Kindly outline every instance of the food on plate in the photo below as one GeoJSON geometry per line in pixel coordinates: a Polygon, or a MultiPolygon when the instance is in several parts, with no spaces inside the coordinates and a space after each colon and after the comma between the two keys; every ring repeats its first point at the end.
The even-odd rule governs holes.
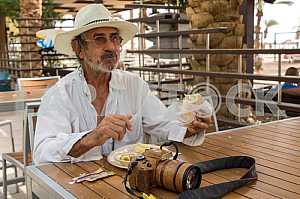
{"type": "Polygon", "coordinates": [[[116,156],[116,160],[122,165],[124,166],[128,166],[129,163],[139,155],[140,155],[140,154],[133,152],[123,152],[116,156]]]}
{"type": "Polygon", "coordinates": [[[150,145],[146,144],[143,144],[139,143],[135,145],[134,150],[136,153],[140,153],[140,154],[144,153],[146,149],[150,149],[150,145]]]}
{"type": "Polygon", "coordinates": [[[147,148],[148,149],[149,149],[154,146],[147,144],[137,143],[139,144],[136,144],[132,145],[132,147],[125,149],[127,150],[120,151],[116,154],[115,159],[120,165],[125,166],[127,167],[129,163],[133,160],[138,156],[143,154],[147,148]]]}

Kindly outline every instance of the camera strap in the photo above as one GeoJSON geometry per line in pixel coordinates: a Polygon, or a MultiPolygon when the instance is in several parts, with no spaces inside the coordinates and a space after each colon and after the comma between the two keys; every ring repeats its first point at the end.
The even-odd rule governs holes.
{"type": "Polygon", "coordinates": [[[194,164],[196,166],[200,168],[202,174],[209,173],[215,171],[224,169],[241,168],[247,168],[248,170],[245,175],[243,175],[240,179],[212,185],[204,187],[198,189],[190,190],[185,191],[180,194],[179,195],[178,199],[215,199],[220,198],[232,191],[245,185],[250,182],[257,180],[257,175],[255,167],[255,159],[251,157],[245,156],[234,156],[230,157],[227,157],[216,159],[211,160],[194,164]]]}

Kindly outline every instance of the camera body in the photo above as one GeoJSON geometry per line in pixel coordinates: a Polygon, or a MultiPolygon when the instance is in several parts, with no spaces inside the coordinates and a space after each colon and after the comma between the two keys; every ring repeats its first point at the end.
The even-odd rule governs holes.
{"type": "Polygon", "coordinates": [[[198,188],[200,184],[201,180],[201,172],[199,168],[188,163],[178,160],[171,159],[173,156],[171,151],[157,148],[152,148],[146,150],[143,155],[136,158],[130,165],[131,169],[131,173],[129,176],[129,183],[131,188],[138,191],[148,193],[152,187],[160,186],[175,192],[181,192],[190,189],[198,188]]]}

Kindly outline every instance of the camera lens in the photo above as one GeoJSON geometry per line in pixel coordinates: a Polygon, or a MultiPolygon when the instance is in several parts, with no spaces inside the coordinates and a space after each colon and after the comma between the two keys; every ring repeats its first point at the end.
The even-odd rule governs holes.
{"type": "Polygon", "coordinates": [[[201,182],[201,172],[200,168],[196,167],[191,165],[185,172],[184,174],[183,181],[183,186],[185,190],[193,189],[198,188],[201,182]]]}
{"type": "Polygon", "coordinates": [[[165,160],[167,161],[160,162],[157,167],[155,173],[155,180],[158,186],[161,186],[169,190],[175,191],[178,192],[182,192],[186,190],[198,188],[200,184],[201,180],[201,172],[200,168],[185,162],[180,161],[176,160],[165,160]]]}
{"type": "Polygon", "coordinates": [[[198,175],[197,171],[198,172],[195,168],[192,168],[187,175],[186,184],[186,188],[189,189],[193,189],[197,187],[197,182],[198,184],[199,179],[196,178],[199,178],[198,175]]]}

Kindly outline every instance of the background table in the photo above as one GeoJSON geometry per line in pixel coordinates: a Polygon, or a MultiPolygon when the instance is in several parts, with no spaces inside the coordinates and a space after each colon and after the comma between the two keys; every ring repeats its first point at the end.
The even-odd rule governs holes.
{"type": "MultiPolygon", "coordinates": [[[[224,132],[213,135],[207,137],[203,145],[198,147],[180,146],[181,158],[192,163],[226,156],[247,155],[254,157],[256,159],[258,176],[257,182],[245,186],[225,196],[224,198],[289,198],[300,199],[300,118],[294,118],[257,126],[238,129],[224,132]]],[[[32,191],[43,198],[130,198],[122,183],[125,171],[109,165],[104,159],[99,161],[87,162],[73,164],[67,163],[58,163],[39,166],[32,166],[28,167],[26,173],[28,186],[32,184],[32,191]],[[91,183],[87,182],[70,185],[69,183],[72,177],[78,176],[82,173],[96,170],[100,166],[115,171],[118,175],[91,183]]],[[[205,186],[216,183],[219,183],[238,178],[245,173],[245,169],[230,169],[203,175],[201,186],[205,186]]],[[[176,198],[176,194],[156,187],[152,192],[159,198],[176,198]]]]}
{"type": "Polygon", "coordinates": [[[13,111],[23,109],[26,102],[30,102],[39,101],[46,91],[46,89],[36,89],[29,92],[21,91],[14,91],[4,92],[0,92],[0,112],[13,111]]]}

